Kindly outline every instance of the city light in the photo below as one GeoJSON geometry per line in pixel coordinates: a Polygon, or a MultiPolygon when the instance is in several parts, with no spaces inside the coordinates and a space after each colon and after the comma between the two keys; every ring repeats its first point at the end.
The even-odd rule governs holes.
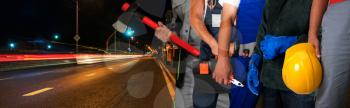
{"type": "Polygon", "coordinates": [[[59,35],[54,35],[54,39],[57,40],[59,39],[59,35]]]}
{"type": "Polygon", "coordinates": [[[16,44],[15,46],[15,43],[10,43],[9,46],[11,49],[15,48],[16,44]]]}
{"type": "Polygon", "coordinates": [[[52,45],[47,45],[47,49],[51,49],[52,47],[52,45]]]}

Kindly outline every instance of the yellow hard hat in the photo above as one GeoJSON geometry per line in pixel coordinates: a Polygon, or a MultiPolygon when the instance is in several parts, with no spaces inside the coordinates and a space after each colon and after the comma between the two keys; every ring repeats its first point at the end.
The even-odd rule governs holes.
{"type": "Polygon", "coordinates": [[[282,75],[283,80],[286,86],[294,92],[298,94],[309,94],[315,91],[319,86],[321,82],[322,76],[322,68],[320,63],[316,55],[314,47],[311,44],[307,43],[299,43],[287,49],[283,66],[282,75]]]}

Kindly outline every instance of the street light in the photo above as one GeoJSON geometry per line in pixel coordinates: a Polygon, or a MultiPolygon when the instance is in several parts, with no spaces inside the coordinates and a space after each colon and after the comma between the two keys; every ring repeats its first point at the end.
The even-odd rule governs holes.
{"type": "Polygon", "coordinates": [[[14,49],[16,45],[14,44],[16,43],[10,43],[9,46],[11,49],[14,49]]]}
{"type": "Polygon", "coordinates": [[[53,46],[49,44],[48,46],[47,44],[47,49],[51,49],[52,47],[53,46]]]}
{"type": "Polygon", "coordinates": [[[79,33],[79,4],[78,0],[75,0],[75,6],[76,4],[75,8],[76,6],[75,12],[76,10],[76,31],[75,29],[76,35],[75,34],[74,39],[76,42],[76,53],[80,52],[79,51],[79,42],[80,38],[79,33]]]}
{"type": "Polygon", "coordinates": [[[57,40],[59,39],[59,35],[55,34],[57,35],[54,35],[54,39],[57,40]]]}

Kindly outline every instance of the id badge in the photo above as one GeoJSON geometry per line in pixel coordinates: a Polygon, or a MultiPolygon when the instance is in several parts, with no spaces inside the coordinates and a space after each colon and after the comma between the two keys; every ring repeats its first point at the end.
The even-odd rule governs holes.
{"type": "Polygon", "coordinates": [[[212,14],[212,27],[220,27],[221,19],[221,14],[212,14]]]}

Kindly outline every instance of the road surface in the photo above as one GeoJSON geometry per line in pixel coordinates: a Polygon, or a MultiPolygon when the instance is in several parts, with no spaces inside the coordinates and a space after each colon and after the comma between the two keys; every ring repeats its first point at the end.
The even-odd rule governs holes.
{"type": "Polygon", "coordinates": [[[165,67],[165,66],[156,60],[150,57],[141,57],[143,58],[138,58],[119,60],[109,62],[81,65],[69,65],[48,67],[6,72],[0,72],[0,107],[3,108],[72,108],[173,108],[174,92],[174,77],[165,67]]]}

